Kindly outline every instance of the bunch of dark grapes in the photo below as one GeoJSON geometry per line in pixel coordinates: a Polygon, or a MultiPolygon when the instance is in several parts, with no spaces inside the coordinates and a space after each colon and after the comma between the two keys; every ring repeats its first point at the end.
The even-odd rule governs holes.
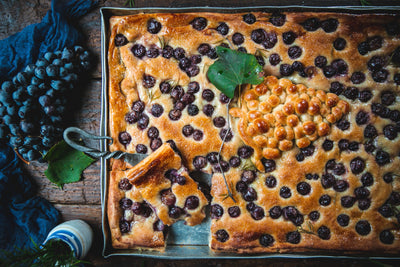
{"type": "Polygon", "coordinates": [[[18,154],[27,161],[40,160],[45,153],[55,144],[61,140],[63,131],[68,117],[70,105],[70,99],[74,89],[77,85],[82,74],[90,69],[90,53],[80,46],[76,46],[72,48],[65,48],[61,51],[51,52],[47,52],[44,57],[37,60],[35,64],[29,64],[24,71],[20,72],[14,77],[10,81],[6,81],[1,84],[0,96],[0,139],[8,141],[15,149],[18,154]]]}

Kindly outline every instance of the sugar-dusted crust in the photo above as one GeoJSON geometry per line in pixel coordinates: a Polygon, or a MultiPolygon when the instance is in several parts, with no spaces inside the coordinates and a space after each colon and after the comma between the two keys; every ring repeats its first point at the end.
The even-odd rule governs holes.
{"type": "MultiPolygon", "coordinates": [[[[400,235],[394,219],[387,219],[379,215],[376,210],[387,200],[382,200],[382,195],[387,194],[389,189],[387,185],[381,187],[383,194],[376,192],[376,185],[371,193],[371,208],[361,212],[356,203],[350,208],[342,208],[340,198],[359,185],[356,177],[349,175],[350,189],[342,193],[336,192],[332,189],[327,190],[322,187],[319,180],[308,181],[296,177],[305,177],[305,173],[318,171],[310,167],[303,169],[290,159],[293,154],[279,160],[286,170],[282,169],[269,173],[258,173],[256,180],[248,185],[257,191],[257,199],[251,202],[244,200],[243,195],[235,190],[234,196],[236,203],[231,199],[226,197],[226,191],[222,175],[218,174],[213,176],[212,193],[214,197],[211,208],[214,209],[216,204],[223,208],[223,215],[219,217],[214,217],[212,221],[210,246],[213,250],[223,252],[252,253],[275,252],[293,252],[326,250],[322,253],[360,253],[373,250],[374,255],[386,253],[398,253],[400,241],[397,237],[390,246],[379,241],[379,234],[384,230],[390,229],[395,236],[400,235]],[[278,206],[282,209],[289,206],[295,207],[302,215],[304,222],[300,225],[295,225],[292,221],[285,219],[283,213],[276,219],[271,217],[270,211],[274,206],[278,206]],[[372,225],[372,231],[366,236],[359,235],[355,229],[359,220],[366,220],[372,225]],[[313,188],[309,195],[303,196],[295,189],[299,181],[307,181],[313,188]],[[260,219],[255,219],[247,207],[250,202],[262,208],[265,215],[260,219]],[[281,178],[275,188],[268,188],[265,184],[266,178],[271,175],[281,178]],[[279,189],[283,186],[289,186],[293,195],[289,199],[284,199],[279,196],[279,189]],[[346,214],[350,216],[350,221],[348,225],[342,228],[337,221],[338,214],[346,214]],[[297,232],[301,235],[299,243],[293,244],[287,241],[287,235],[291,232],[297,232]],[[330,231],[329,240],[322,239],[318,234],[318,229],[322,226],[327,226],[330,231]],[[318,202],[322,194],[328,194],[331,198],[331,203],[327,206],[321,206],[318,202]],[[218,229],[228,232],[229,237],[226,242],[221,242],[216,238],[218,229]],[[228,213],[228,209],[234,206],[238,206],[241,212],[239,217],[232,218],[228,213]],[[264,245],[259,244],[263,235],[271,235],[274,240],[272,244],[264,245]],[[309,214],[316,210],[320,213],[319,219],[315,221],[311,220],[309,214]]],[[[225,174],[229,182],[236,186],[244,170],[233,169],[225,174]]],[[[317,153],[314,158],[322,160],[327,157],[322,153],[317,153]]]]}
{"type": "MultiPolygon", "coordinates": [[[[253,12],[254,20],[246,14],[193,13],[171,14],[140,14],[132,16],[119,16],[111,18],[110,41],[108,53],[109,75],[109,133],[115,141],[111,149],[150,154],[158,153],[161,144],[169,142],[175,145],[189,171],[197,170],[212,174],[212,193],[214,198],[211,208],[212,221],[210,246],[213,251],[245,253],[314,251],[373,254],[400,253],[400,215],[398,209],[400,202],[399,174],[400,160],[400,144],[399,140],[400,116],[399,86],[400,82],[400,33],[398,16],[307,12],[276,14],[253,12]],[[216,60],[211,50],[220,44],[255,55],[263,66],[266,78],[264,85],[246,87],[240,99],[236,98],[229,104],[231,117],[228,117],[228,101],[206,78],[208,67],[216,60]],[[302,99],[314,104],[313,97],[331,99],[319,108],[324,111],[318,115],[312,110],[297,116],[302,128],[291,132],[280,120],[284,104],[302,99]],[[283,98],[277,93],[281,90],[295,87],[304,92],[291,99],[283,98]],[[237,203],[226,197],[226,187],[221,174],[223,169],[237,203]],[[231,134],[223,146],[219,167],[217,154],[222,145],[223,133],[230,126],[231,134]],[[279,104],[270,111],[262,107],[263,103],[275,104],[273,95],[279,96],[279,104]],[[263,122],[255,123],[257,115],[270,122],[268,132],[263,127],[263,122]],[[241,178],[243,171],[254,170],[255,178],[241,178]],[[231,217],[228,211],[231,206],[239,206],[230,212],[241,212],[239,217],[231,217]],[[281,143],[272,144],[276,137],[283,138],[281,143]],[[202,44],[208,45],[210,53],[203,50],[202,44]],[[194,21],[197,17],[204,18],[197,25],[194,21]],[[264,137],[272,139],[266,147],[264,137]],[[193,83],[197,81],[199,88],[194,90],[193,83]],[[170,48],[170,55],[162,55],[170,48]],[[264,93],[253,95],[257,90],[264,93]]],[[[168,180],[146,180],[141,189],[155,206],[159,205],[151,194],[168,188],[168,180]]],[[[116,160],[111,166],[125,167],[116,160]]]]}
{"type": "Polygon", "coordinates": [[[154,231],[154,224],[159,220],[154,212],[148,217],[145,217],[140,215],[136,215],[130,210],[125,210],[121,208],[120,200],[127,198],[134,202],[143,203],[143,199],[138,190],[134,187],[128,190],[121,190],[118,185],[122,179],[126,179],[126,173],[123,171],[119,171],[115,170],[110,173],[110,180],[108,193],[107,212],[111,233],[111,243],[114,248],[123,249],[142,249],[164,251],[166,243],[163,231],[154,231]],[[120,221],[125,218],[130,226],[130,230],[126,232],[121,232],[120,221]]]}
{"type": "Polygon", "coordinates": [[[191,226],[201,223],[205,217],[204,207],[209,203],[203,193],[198,189],[198,185],[189,175],[186,169],[182,164],[180,156],[174,151],[168,143],[166,143],[131,169],[127,171],[126,175],[131,182],[139,191],[143,198],[153,206],[158,216],[164,224],[171,225],[179,220],[185,220],[185,223],[191,226]],[[190,198],[194,198],[197,204],[190,208],[186,203],[190,198]],[[171,209],[179,210],[177,215],[171,215],[171,209]],[[174,200],[169,199],[164,201],[163,197],[163,193],[168,194],[165,198],[173,198],[174,200]],[[176,174],[171,174],[171,171],[175,171],[176,174]],[[178,182],[176,179],[182,179],[178,182]]]}
{"type": "MultiPolygon", "coordinates": [[[[212,119],[216,117],[227,117],[227,106],[219,101],[221,93],[210,83],[205,76],[206,69],[214,60],[204,57],[199,65],[200,69],[200,74],[190,79],[186,73],[180,70],[176,59],[167,59],[161,56],[147,60],[140,60],[132,55],[131,48],[136,42],[148,46],[153,44],[160,46],[160,37],[172,47],[183,47],[188,55],[197,54],[197,46],[203,42],[215,42],[216,34],[212,31],[204,38],[202,33],[194,32],[191,26],[186,24],[197,15],[193,14],[162,14],[159,18],[168,28],[164,26],[159,35],[149,34],[146,29],[147,20],[158,15],[146,15],[111,18],[111,33],[110,40],[114,40],[117,33],[123,33],[130,41],[126,46],[116,47],[114,42],[110,42],[108,58],[110,75],[109,86],[110,134],[116,141],[120,132],[127,131],[133,140],[125,147],[118,142],[114,142],[111,150],[124,150],[134,153],[138,144],[146,145],[148,153],[153,152],[150,146],[151,140],[147,134],[149,128],[153,126],[160,130],[159,137],[163,143],[169,140],[173,140],[182,154],[186,165],[190,170],[194,170],[193,161],[196,156],[205,156],[210,152],[218,152],[222,143],[220,133],[222,129],[227,127],[227,123],[221,128],[215,127],[212,119]],[[162,81],[168,81],[172,85],[180,85],[186,93],[189,81],[197,81],[200,85],[200,91],[194,94],[195,98],[194,103],[200,110],[196,116],[190,116],[187,108],[183,109],[181,119],[174,121],[169,119],[169,111],[173,109],[174,104],[169,94],[162,94],[159,88],[162,81]],[[137,123],[130,124],[125,121],[124,117],[131,109],[132,104],[139,99],[145,103],[145,109],[143,113],[151,119],[145,130],[140,130],[137,123]],[[204,137],[199,141],[194,140],[193,135],[185,137],[181,131],[185,125],[191,125],[195,130],[200,129],[204,137]],[[156,77],[156,84],[150,89],[145,88],[142,83],[144,74],[156,77]],[[212,89],[215,96],[211,102],[201,99],[203,89],[212,89]],[[151,109],[154,104],[162,105],[164,111],[160,117],[151,116],[151,109]],[[211,118],[203,113],[203,107],[208,104],[214,108],[211,118]],[[153,94],[153,100],[149,99],[149,94],[153,94]]],[[[227,160],[236,153],[237,149],[243,143],[235,133],[231,141],[225,143],[223,152],[227,160]]],[[[212,173],[212,165],[207,163],[201,170],[212,173]]]]}
{"type": "Polygon", "coordinates": [[[301,84],[293,84],[290,80],[282,78],[278,80],[275,76],[267,76],[262,83],[249,90],[244,91],[242,100],[243,104],[241,108],[232,108],[230,114],[234,117],[240,118],[238,125],[238,131],[243,141],[255,150],[252,160],[259,171],[266,171],[261,161],[263,158],[268,159],[276,159],[281,157],[281,152],[289,151],[295,146],[302,148],[306,148],[314,141],[321,137],[327,136],[330,133],[332,124],[338,121],[349,112],[349,105],[346,101],[342,100],[335,94],[331,93],[327,93],[323,90],[316,90],[312,88],[307,88],[301,84]]]}
{"type": "MultiPolygon", "coordinates": [[[[141,44],[148,48],[154,45],[158,47],[165,43],[174,48],[180,47],[184,49],[187,56],[199,54],[197,50],[200,44],[207,43],[214,47],[222,43],[230,44],[232,33],[239,32],[244,35],[244,44],[232,48],[245,47],[248,53],[264,55],[266,63],[264,67],[267,74],[280,76],[280,64],[301,61],[305,67],[312,67],[309,71],[314,73],[312,79],[300,76],[299,72],[294,72],[288,78],[292,81],[315,89],[328,91],[332,81],[337,81],[351,86],[350,76],[355,71],[365,71],[368,59],[374,54],[383,53],[390,54],[400,42],[394,38],[390,44],[385,42],[380,50],[369,52],[368,57],[360,55],[357,51],[357,45],[369,37],[378,36],[387,37],[386,32],[382,31],[382,27],[376,27],[383,21],[391,21],[392,16],[370,15],[352,15],[325,13],[290,13],[286,15],[286,24],[277,28],[268,21],[270,14],[255,12],[256,22],[250,25],[245,23],[241,18],[243,14],[214,14],[210,13],[194,14],[146,14],[111,18],[111,32],[108,59],[110,67],[110,89],[109,93],[110,113],[110,134],[116,141],[120,132],[127,131],[133,140],[125,147],[117,142],[112,146],[113,150],[124,149],[130,152],[136,152],[136,144],[144,144],[151,153],[150,140],[146,131],[152,126],[169,131],[160,131],[160,141],[174,140],[178,147],[182,152],[190,170],[194,170],[193,161],[196,156],[203,156],[212,151],[218,151],[222,141],[219,137],[220,128],[214,127],[212,119],[221,116],[226,117],[226,105],[221,105],[219,99],[220,93],[207,79],[205,73],[214,60],[204,55],[199,65],[200,73],[191,79],[179,67],[178,61],[174,58],[168,59],[161,56],[154,58],[139,58],[134,56],[131,50],[135,44],[141,44]],[[168,113],[175,106],[169,94],[162,94],[159,89],[161,81],[168,81],[172,84],[182,86],[186,93],[189,81],[197,81],[200,85],[200,91],[196,93],[194,102],[200,111],[197,116],[189,116],[185,107],[180,119],[176,121],[169,120],[168,113]],[[328,65],[337,59],[343,59],[347,64],[347,74],[326,78],[320,68],[315,67],[314,60],[320,54],[327,58],[328,65]],[[123,118],[129,112],[132,105],[137,99],[146,102],[144,114],[150,118],[148,126],[143,130],[138,129],[137,123],[129,124],[123,118]],[[335,17],[339,23],[338,30],[328,34],[319,27],[317,31],[307,32],[301,25],[306,19],[316,17],[321,21],[335,17]],[[267,49],[250,38],[252,31],[263,27],[267,33],[276,33],[277,43],[272,49],[267,49]],[[186,124],[203,131],[203,138],[199,141],[184,137],[181,130],[186,124]],[[208,21],[207,28],[202,31],[195,31],[189,23],[198,16],[206,17],[208,21]],[[147,21],[151,18],[155,18],[163,24],[159,34],[150,34],[147,30],[147,21]],[[282,34],[288,31],[294,31],[298,36],[292,45],[286,45],[281,39],[282,34]],[[332,48],[333,41],[339,37],[346,37],[346,49],[339,51],[332,48]],[[229,25],[228,41],[215,30],[221,21],[229,25]],[[116,47],[113,41],[117,33],[124,34],[129,42],[125,46],[116,47]],[[288,48],[297,45],[303,50],[301,56],[296,59],[289,58],[288,48]],[[150,89],[143,87],[143,75],[150,75],[156,78],[156,84],[150,89]],[[212,101],[208,102],[201,98],[202,89],[211,89],[216,94],[212,101]],[[155,104],[159,104],[165,109],[160,117],[151,116],[151,107],[155,104]],[[201,111],[206,104],[212,104],[214,111],[211,119],[201,111]],[[281,61],[275,66],[270,64],[268,60],[271,54],[279,54],[281,61]],[[358,23],[354,23],[355,18],[358,23]]],[[[223,157],[227,160],[234,155],[241,143],[234,130],[234,138],[224,145],[223,157]]],[[[355,87],[382,90],[387,85],[373,82],[371,75],[367,75],[366,80],[355,87]]],[[[389,80],[393,83],[392,77],[395,70],[393,66],[386,67],[390,73],[389,80]]],[[[211,173],[211,164],[202,169],[211,173]]]]}

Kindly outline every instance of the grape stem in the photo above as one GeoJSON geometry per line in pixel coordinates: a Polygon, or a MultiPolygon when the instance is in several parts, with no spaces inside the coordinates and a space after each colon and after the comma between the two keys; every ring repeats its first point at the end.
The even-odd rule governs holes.
{"type": "Polygon", "coordinates": [[[228,127],[223,139],[223,141],[219,150],[218,155],[219,155],[217,158],[219,167],[221,171],[224,181],[225,185],[227,189],[227,194],[236,204],[236,201],[233,196],[232,192],[229,186],[223,169],[220,162],[221,154],[222,149],[225,142],[225,140],[230,130],[230,120],[229,111],[229,107],[231,100],[232,99],[230,99],[226,106],[227,106],[227,117],[228,127]]]}
{"type": "Polygon", "coordinates": [[[14,150],[16,154],[24,163],[29,165],[30,163],[30,162],[24,159],[17,150],[18,149],[14,149],[14,150]]]}

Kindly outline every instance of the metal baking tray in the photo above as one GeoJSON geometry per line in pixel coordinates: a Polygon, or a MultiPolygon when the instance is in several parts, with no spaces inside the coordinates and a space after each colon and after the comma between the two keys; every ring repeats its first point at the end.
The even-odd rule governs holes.
{"type": "MultiPolygon", "coordinates": [[[[400,259],[400,256],[370,256],[354,254],[347,255],[342,252],[337,253],[326,251],[307,253],[285,253],[243,254],[245,255],[230,253],[214,253],[209,249],[208,244],[210,236],[209,232],[211,221],[208,217],[202,224],[191,227],[184,225],[182,221],[179,222],[170,227],[167,242],[167,246],[165,252],[137,250],[118,250],[112,248],[107,215],[106,208],[108,180],[108,161],[102,158],[101,161],[101,192],[102,214],[103,248],[102,255],[106,258],[120,255],[164,259],[240,259],[277,258],[324,258],[357,259],[370,259],[374,260],[385,259],[400,259]]],[[[198,7],[176,8],[114,8],[104,7],[100,9],[101,17],[101,48],[102,78],[101,112],[100,135],[108,135],[108,67],[107,58],[109,38],[109,19],[113,16],[133,15],[143,13],[175,13],[198,12],[236,13],[261,11],[268,12],[331,12],[355,14],[400,14],[400,6],[369,6],[357,7],[351,6],[337,7],[299,6],[252,6],[247,7],[237,7],[233,8],[221,7],[198,7]]],[[[102,140],[100,144],[101,152],[108,149],[106,140],[102,140]]]]}

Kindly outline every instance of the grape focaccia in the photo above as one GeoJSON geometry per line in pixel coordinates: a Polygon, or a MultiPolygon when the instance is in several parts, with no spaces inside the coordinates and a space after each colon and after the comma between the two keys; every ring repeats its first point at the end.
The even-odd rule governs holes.
{"type": "Polygon", "coordinates": [[[167,14],[144,14],[112,17],[110,21],[110,39],[108,51],[109,91],[109,133],[116,141],[110,149],[138,153],[151,154],[167,141],[180,152],[184,163],[190,171],[196,170],[212,174],[212,187],[213,201],[210,209],[212,219],[210,248],[214,250],[253,253],[279,251],[296,252],[326,250],[342,252],[400,253],[399,209],[400,199],[398,176],[400,163],[400,110],[399,92],[400,76],[400,21],[397,15],[388,15],[325,13],[286,13],[276,14],[255,12],[244,14],[195,13],[167,14]],[[217,58],[215,46],[222,46],[255,55],[266,76],[262,84],[243,88],[241,95],[231,100],[212,85],[206,77],[208,68],[217,58]],[[227,190],[221,171],[225,175],[236,202],[227,197],[227,190]]]}

